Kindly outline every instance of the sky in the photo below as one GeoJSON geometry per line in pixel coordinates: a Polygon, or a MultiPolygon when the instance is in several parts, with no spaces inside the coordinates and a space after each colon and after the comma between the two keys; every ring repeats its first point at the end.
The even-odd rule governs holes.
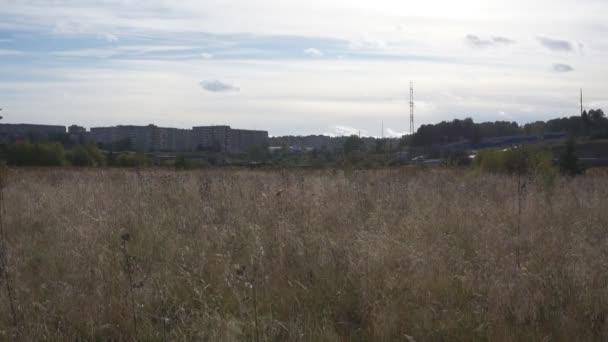
{"type": "Polygon", "coordinates": [[[521,123],[579,114],[579,89],[584,87],[585,107],[608,109],[608,1],[602,0],[459,0],[367,0],[0,0],[0,112],[5,123],[76,124],[88,127],[127,124],[185,128],[223,123],[238,128],[269,130],[270,135],[309,134],[399,136],[409,131],[409,84],[415,82],[415,126],[469,116],[476,121],[508,120],[521,123]]]}

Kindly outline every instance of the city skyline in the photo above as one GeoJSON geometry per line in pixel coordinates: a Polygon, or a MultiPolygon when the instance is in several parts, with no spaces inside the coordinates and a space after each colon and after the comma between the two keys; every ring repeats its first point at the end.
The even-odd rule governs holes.
{"type": "Polygon", "coordinates": [[[457,3],[435,0],[420,3],[386,0],[371,3],[363,1],[294,1],[287,4],[277,0],[251,1],[240,0],[175,2],[156,0],[143,3],[123,0],[97,1],[58,0],[51,3],[27,0],[0,5],[0,105],[6,123],[30,122],[52,124],[75,122],[87,127],[128,124],[184,128],[203,123],[268,130],[272,136],[319,134],[380,136],[383,122],[386,136],[399,136],[409,130],[409,81],[416,82],[416,125],[472,116],[475,121],[507,120],[522,123],[578,114],[578,90],[584,87],[586,108],[608,108],[608,96],[603,93],[608,85],[608,68],[603,61],[608,57],[608,28],[602,14],[608,12],[608,4],[598,0],[568,1],[462,1],[457,3]]]}

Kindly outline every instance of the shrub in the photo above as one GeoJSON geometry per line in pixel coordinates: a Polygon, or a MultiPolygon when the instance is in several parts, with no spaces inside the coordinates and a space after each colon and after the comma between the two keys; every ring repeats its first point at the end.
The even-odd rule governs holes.
{"type": "Polygon", "coordinates": [[[567,141],[564,152],[560,156],[559,162],[560,170],[562,174],[570,176],[575,176],[584,172],[578,162],[578,158],[575,152],[575,142],[572,138],[567,141]]]}
{"type": "Polygon", "coordinates": [[[68,155],[68,159],[72,165],[76,166],[89,167],[101,167],[106,165],[106,159],[104,155],[100,152],[94,144],[88,144],[84,145],[80,145],[74,148],[68,155]]]}
{"type": "Polygon", "coordinates": [[[530,176],[548,177],[548,181],[556,176],[556,171],[552,161],[551,155],[548,151],[536,146],[522,146],[506,150],[486,150],[479,152],[475,160],[474,167],[483,172],[508,174],[512,175],[516,174],[530,176]]]}
{"type": "Polygon", "coordinates": [[[62,145],[58,143],[38,144],[22,143],[11,144],[6,147],[6,156],[7,164],[13,166],[60,166],[65,164],[65,153],[62,145]]]}
{"type": "Polygon", "coordinates": [[[115,166],[122,167],[147,167],[152,165],[152,161],[142,153],[136,152],[138,153],[128,153],[120,154],[115,160],[115,166]]]}

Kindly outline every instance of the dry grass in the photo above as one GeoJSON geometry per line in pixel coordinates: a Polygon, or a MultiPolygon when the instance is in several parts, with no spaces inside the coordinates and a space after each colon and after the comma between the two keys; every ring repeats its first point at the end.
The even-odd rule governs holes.
{"type": "Polygon", "coordinates": [[[347,173],[303,171],[218,171],[190,172],[95,170],[87,171],[53,170],[13,170],[6,182],[4,223],[8,242],[7,257],[18,318],[17,327],[13,324],[6,291],[0,290],[0,331],[2,339],[41,340],[161,340],[359,341],[426,340],[606,340],[608,333],[608,177],[591,175],[573,180],[560,179],[551,191],[529,182],[523,202],[521,236],[517,235],[517,179],[500,176],[480,176],[452,170],[396,170],[347,173]],[[521,250],[521,268],[516,267],[515,249],[521,250]]]}

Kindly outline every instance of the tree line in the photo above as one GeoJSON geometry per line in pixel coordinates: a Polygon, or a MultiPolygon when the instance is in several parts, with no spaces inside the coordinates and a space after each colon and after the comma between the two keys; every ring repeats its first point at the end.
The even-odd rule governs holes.
{"type": "Polygon", "coordinates": [[[519,125],[515,122],[501,121],[492,122],[476,123],[470,118],[447,121],[443,121],[437,124],[422,125],[412,137],[412,146],[426,146],[439,145],[467,141],[474,144],[480,142],[485,138],[527,135],[539,135],[551,133],[566,133],[572,136],[588,136],[593,139],[601,139],[608,138],[608,121],[602,109],[593,109],[588,112],[584,111],[581,116],[574,116],[530,123],[523,125],[519,125]]]}

